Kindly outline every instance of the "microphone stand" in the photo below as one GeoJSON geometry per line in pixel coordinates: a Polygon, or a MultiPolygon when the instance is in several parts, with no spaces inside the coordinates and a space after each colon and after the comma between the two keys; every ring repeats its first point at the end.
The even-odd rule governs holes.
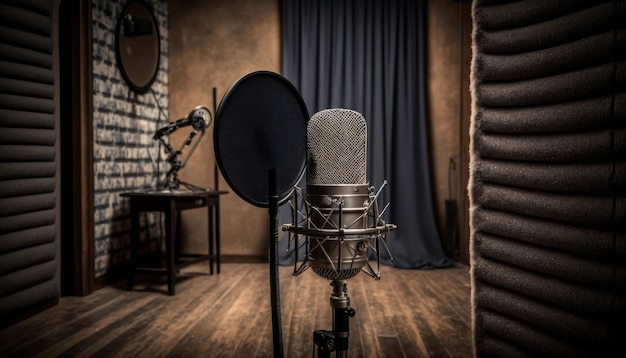
{"type": "Polygon", "coordinates": [[[272,318],[272,333],[274,358],[283,358],[283,345],[280,300],[279,274],[278,261],[278,203],[277,184],[276,169],[268,169],[268,204],[269,226],[269,244],[270,278],[270,294],[272,318]]]}
{"type": "Polygon", "coordinates": [[[356,274],[348,267],[344,273],[342,267],[343,259],[342,248],[346,234],[363,238],[367,243],[359,242],[359,246],[351,249],[361,251],[369,247],[377,254],[377,266],[376,270],[366,261],[358,268],[377,280],[380,279],[379,269],[380,261],[380,244],[381,242],[392,260],[394,260],[384,239],[384,233],[398,229],[395,224],[387,224],[380,218],[389,205],[388,203],[381,213],[378,209],[378,197],[387,182],[385,181],[376,194],[372,194],[374,187],[368,188],[368,200],[365,201],[362,215],[346,228],[343,223],[344,219],[343,215],[344,205],[343,200],[338,200],[337,205],[329,206],[334,211],[338,210],[337,224],[334,223],[333,212],[327,213],[322,213],[319,208],[311,204],[305,198],[307,223],[306,227],[300,227],[298,217],[298,196],[302,197],[300,189],[296,187],[294,191],[293,224],[283,225],[283,230],[292,232],[295,244],[296,256],[298,248],[298,235],[306,236],[307,252],[304,262],[299,266],[295,262],[293,275],[297,276],[311,266],[310,255],[311,246],[324,252],[319,258],[328,260],[333,270],[329,275],[326,267],[318,267],[316,274],[325,279],[330,279],[333,289],[330,299],[330,303],[332,311],[332,330],[315,330],[313,336],[314,344],[317,348],[317,356],[323,358],[330,358],[331,352],[336,352],[335,357],[348,357],[349,318],[355,316],[355,309],[351,309],[345,281],[356,274]],[[331,237],[337,237],[338,246],[337,262],[333,261],[323,245],[323,241],[331,237]],[[359,228],[351,227],[362,219],[367,223],[367,227],[359,228]],[[316,213],[318,221],[323,221],[319,226],[312,218],[312,213],[316,213]],[[315,243],[311,243],[310,238],[325,237],[322,241],[315,239],[315,243]],[[369,240],[373,238],[376,240],[373,246],[369,240]],[[363,269],[363,265],[367,265],[367,269],[363,269]]]}
{"type": "Polygon", "coordinates": [[[349,306],[349,299],[347,292],[346,284],[345,280],[334,280],[330,283],[333,289],[330,299],[330,303],[332,310],[332,331],[324,330],[316,330],[313,335],[314,343],[317,347],[318,358],[330,358],[330,353],[334,351],[337,358],[341,357],[344,358],[348,356],[349,319],[355,315],[355,310],[349,306]]]}

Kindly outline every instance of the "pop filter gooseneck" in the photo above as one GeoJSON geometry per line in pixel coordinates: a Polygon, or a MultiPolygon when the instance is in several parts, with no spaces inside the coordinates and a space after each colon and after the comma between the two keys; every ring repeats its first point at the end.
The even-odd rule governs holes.
{"type": "Polygon", "coordinates": [[[245,75],[232,84],[220,103],[216,114],[214,132],[214,144],[217,164],[226,181],[237,195],[254,206],[268,208],[269,216],[270,276],[274,357],[283,357],[282,337],[280,317],[280,298],[278,278],[278,237],[277,218],[278,206],[287,201],[303,174],[306,164],[306,151],[308,112],[304,101],[295,87],[285,78],[275,73],[267,71],[257,71],[245,75]]]}

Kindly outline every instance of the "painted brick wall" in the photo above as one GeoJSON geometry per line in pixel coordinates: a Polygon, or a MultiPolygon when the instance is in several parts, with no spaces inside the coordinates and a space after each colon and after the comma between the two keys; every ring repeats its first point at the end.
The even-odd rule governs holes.
{"type": "MultiPolygon", "coordinates": [[[[168,122],[168,43],[167,0],[147,0],[153,7],[159,26],[161,41],[160,66],[155,82],[147,93],[139,95],[130,90],[117,67],[115,53],[115,35],[116,21],[126,0],[92,0],[93,62],[94,179],[95,272],[97,277],[120,267],[130,259],[130,220],[128,202],[118,195],[123,192],[144,189],[155,189],[167,168],[157,142],[152,139],[155,130],[168,122]]],[[[157,214],[142,215],[141,251],[157,248],[161,216],[157,214]]]]}

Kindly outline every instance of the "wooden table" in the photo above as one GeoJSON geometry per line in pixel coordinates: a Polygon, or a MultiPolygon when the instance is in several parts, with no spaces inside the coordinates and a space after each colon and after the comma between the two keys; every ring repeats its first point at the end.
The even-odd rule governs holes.
{"type": "Polygon", "coordinates": [[[210,274],[213,274],[213,266],[215,262],[218,275],[220,271],[220,255],[219,196],[228,193],[227,191],[207,190],[198,191],[180,190],[160,190],[162,191],[126,192],[119,195],[123,197],[128,197],[130,202],[131,224],[131,260],[127,278],[128,289],[133,290],[135,274],[139,272],[167,274],[169,295],[175,295],[175,277],[179,269],[189,264],[203,260],[209,260],[210,274]],[[141,212],[163,212],[165,216],[165,268],[161,267],[143,266],[139,264],[138,250],[139,242],[139,218],[141,212]],[[208,255],[200,254],[184,254],[179,252],[180,242],[180,214],[182,210],[192,209],[206,207],[208,212],[208,255]]]}

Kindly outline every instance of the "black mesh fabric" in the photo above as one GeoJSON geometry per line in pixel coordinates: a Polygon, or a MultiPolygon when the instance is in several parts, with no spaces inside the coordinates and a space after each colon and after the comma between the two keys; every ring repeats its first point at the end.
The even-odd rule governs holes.
{"type": "Polygon", "coordinates": [[[277,191],[280,204],[287,200],[295,184],[301,179],[306,163],[306,128],[309,117],[307,108],[299,93],[291,83],[283,77],[275,73],[267,71],[257,71],[245,75],[232,84],[221,101],[217,111],[214,130],[214,140],[216,159],[221,172],[232,189],[243,199],[256,206],[268,207],[268,171],[276,169],[277,191]]]}
{"type": "Polygon", "coordinates": [[[579,0],[513,1],[476,0],[473,4],[474,25],[472,71],[471,176],[469,186],[471,206],[471,258],[474,342],[476,356],[523,356],[582,357],[623,355],[626,321],[626,2],[579,0]]]}

